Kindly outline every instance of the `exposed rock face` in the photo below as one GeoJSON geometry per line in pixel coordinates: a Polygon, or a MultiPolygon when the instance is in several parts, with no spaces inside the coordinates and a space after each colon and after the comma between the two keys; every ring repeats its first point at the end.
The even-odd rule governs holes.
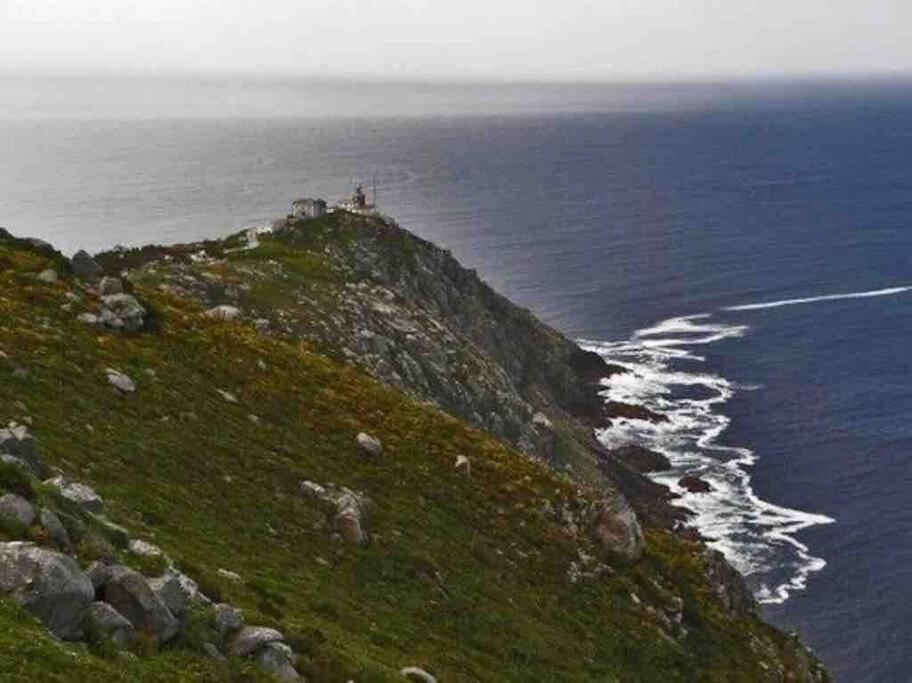
{"type": "Polygon", "coordinates": [[[597,508],[590,528],[592,536],[599,546],[606,559],[618,558],[629,562],[637,560],[642,556],[644,548],[644,538],[641,526],[633,510],[622,496],[611,496],[602,501],[597,508]]]}
{"type": "Polygon", "coordinates": [[[82,618],[95,596],[91,582],[81,571],[75,560],[64,554],[36,546],[30,543],[12,542],[0,544],[0,592],[10,595],[16,602],[40,619],[47,628],[62,639],[77,639],[82,636],[82,618]]]}
{"type": "Polygon", "coordinates": [[[215,320],[226,321],[232,321],[241,317],[242,312],[238,307],[230,305],[219,305],[207,310],[205,314],[208,317],[215,320]]]}
{"type": "Polygon", "coordinates": [[[113,644],[118,649],[128,649],[133,641],[135,632],[133,625],[110,605],[104,602],[97,601],[90,604],[84,618],[83,624],[86,635],[90,640],[96,642],[107,641],[113,644]]]}
{"type": "Polygon", "coordinates": [[[706,575],[717,596],[727,611],[735,616],[744,616],[756,612],[757,604],[742,576],[731,566],[720,552],[707,548],[704,553],[704,558],[706,562],[706,575]]]}
{"type": "Polygon", "coordinates": [[[107,579],[99,589],[100,596],[121,614],[139,631],[150,633],[162,643],[167,642],[177,633],[179,624],[167,607],[152,590],[141,574],[127,567],[118,565],[110,567],[107,579]]]}

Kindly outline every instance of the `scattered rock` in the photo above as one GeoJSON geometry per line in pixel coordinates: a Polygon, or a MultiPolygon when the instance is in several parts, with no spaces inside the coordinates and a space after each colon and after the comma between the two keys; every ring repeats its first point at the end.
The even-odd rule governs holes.
{"type": "Polygon", "coordinates": [[[65,498],[79,505],[84,509],[93,513],[101,513],[104,504],[102,499],[93,489],[86,485],[78,482],[73,482],[62,476],[60,476],[44,481],[45,484],[57,488],[61,495],[65,498]]]}
{"type": "Polygon", "coordinates": [[[98,286],[98,294],[102,297],[116,295],[124,293],[122,281],[118,278],[106,276],[102,278],[98,286]]]}
{"type": "Polygon", "coordinates": [[[107,580],[101,587],[99,591],[101,598],[112,606],[125,617],[138,630],[153,634],[160,643],[165,643],[177,633],[179,625],[173,614],[154,592],[141,574],[125,566],[116,565],[109,568],[109,574],[107,580]]]}
{"type": "Polygon", "coordinates": [[[532,418],[532,422],[535,427],[548,431],[551,431],[553,428],[553,424],[549,418],[545,414],[541,412],[536,412],[532,418]]]}
{"type": "Polygon", "coordinates": [[[39,515],[40,523],[47,532],[50,539],[59,549],[69,549],[72,545],[71,539],[68,532],[57,514],[48,508],[42,508],[39,515]]]}
{"type": "Polygon", "coordinates": [[[37,275],[37,279],[43,282],[48,283],[56,283],[58,280],[58,276],[56,272],[52,269],[46,269],[41,272],[37,275]]]}
{"type": "Polygon", "coordinates": [[[299,487],[301,492],[305,497],[317,500],[324,500],[327,495],[327,490],[321,485],[315,482],[308,480],[303,480],[299,487]]]}
{"type": "Polygon", "coordinates": [[[220,576],[235,583],[243,583],[243,578],[239,574],[233,571],[222,568],[218,568],[216,573],[220,576]]]}
{"type": "Polygon", "coordinates": [[[284,681],[301,680],[300,676],[293,666],[295,657],[290,647],[282,642],[269,642],[255,654],[255,661],[259,666],[279,679],[284,681]]]}
{"type": "Polygon", "coordinates": [[[378,456],[382,454],[383,448],[381,441],[375,437],[366,433],[362,432],[357,434],[356,439],[357,446],[365,453],[372,456],[378,456]]]}
{"type": "Polygon", "coordinates": [[[65,640],[81,638],[83,616],[94,598],[92,583],[71,557],[56,551],[38,547],[31,543],[12,542],[0,544],[0,592],[10,595],[16,602],[41,620],[43,624],[57,636],[65,640]]]}
{"type": "Polygon", "coordinates": [[[95,601],[90,604],[83,619],[83,625],[86,636],[93,642],[111,642],[117,649],[124,650],[129,648],[133,641],[135,631],[133,625],[128,620],[109,604],[101,601],[95,601]]]}
{"type": "Polygon", "coordinates": [[[146,313],[145,309],[141,306],[133,295],[121,293],[101,297],[106,309],[102,313],[102,322],[109,326],[129,332],[136,332],[142,329],[146,313]],[[114,317],[105,316],[105,311],[110,312],[114,317]]]}
{"type": "Polygon", "coordinates": [[[282,633],[274,629],[266,627],[243,626],[240,630],[232,639],[230,645],[230,654],[238,656],[247,656],[251,655],[267,644],[270,643],[283,641],[284,637],[282,633]]]}
{"type": "Polygon", "coordinates": [[[221,321],[232,321],[237,319],[242,316],[242,312],[238,307],[229,305],[220,305],[209,309],[205,312],[205,316],[211,319],[221,321]]]}
{"type": "Polygon", "coordinates": [[[686,475],[679,480],[678,484],[689,492],[699,494],[708,493],[714,490],[710,483],[695,475],[686,475]]]}
{"type": "Polygon", "coordinates": [[[222,389],[216,389],[217,393],[225,400],[230,403],[235,404],[239,403],[238,399],[235,394],[222,389]]]}
{"type": "Polygon", "coordinates": [[[369,505],[367,500],[348,489],[343,489],[334,499],[336,510],[332,522],[332,528],[337,533],[348,543],[358,545],[363,545],[367,543],[369,538],[366,528],[366,519],[369,505]]]}
{"type": "Polygon", "coordinates": [[[457,456],[455,461],[454,468],[458,471],[470,477],[471,475],[471,463],[468,457],[462,455],[457,456]]]}
{"type": "Polygon", "coordinates": [[[135,382],[128,376],[116,370],[116,369],[109,368],[105,370],[109,384],[122,393],[131,393],[135,392],[136,388],[135,382]]]}
{"type": "Polygon", "coordinates": [[[71,258],[71,265],[74,273],[79,277],[85,279],[94,279],[101,275],[102,269],[100,265],[84,250],[80,250],[71,258]]]}
{"type": "Polygon", "coordinates": [[[99,316],[89,312],[85,312],[77,315],[77,320],[86,324],[91,325],[96,325],[101,323],[99,316]]]}
{"type": "Polygon", "coordinates": [[[8,493],[0,497],[0,517],[16,520],[27,527],[32,525],[35,521],[37,516],[34,508],[30,502],[21,496],[13,493],[8,493]]]}
{"type": "Polygon", "coordinates": [[[134,539],[129,541],[128,548],[129,552],[139,556],[148,557],[161,557],[163,553],[159,547],[146,541],[139,539],[134,539]]]}
{"type": "Polygon", "coordinates": [[[427,672],[419,667],[409,666],[400,670],[400,675],[407,679],[421,683],[437,683],[437,679],[427,672]]]}
{"type": "Polygon", "coordinates": [[[591,524],[591,535],[599,546],[605,559],[619,558],[630,563],[642,557],[644,547],[644,539],[643,532],[635,513],[621,493],[616,493],[598,504],[595,516],[591,524]]]}

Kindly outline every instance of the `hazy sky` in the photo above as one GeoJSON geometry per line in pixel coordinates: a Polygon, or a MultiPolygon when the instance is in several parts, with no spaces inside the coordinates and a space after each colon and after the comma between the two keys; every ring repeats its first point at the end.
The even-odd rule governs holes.
{"type": "Polygon", "coordinates": [[[491,77],[611,79],[765,75],[904,73],[912,70],[912,3],[907,0],[463,0],[351,0],[342,3],[325,0],[0,0],[0,70],[231,71],[317,75],[354,74],[399,77],[491,77]]]}

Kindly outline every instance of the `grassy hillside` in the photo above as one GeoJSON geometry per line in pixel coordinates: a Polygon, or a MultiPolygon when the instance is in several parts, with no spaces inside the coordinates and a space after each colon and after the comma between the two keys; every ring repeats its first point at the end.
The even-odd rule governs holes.
{"type": "MultiPolygon", "coordinates": [[[[196,303],[139,283],[135,294],[156,312],[157,330],[133,335],[108,332],[75,320],[92,298],[69,276],[50,284],[34,277],[45,268],[65,269],[55,257],[10,242],[0,243],[0,418],[30,423],[47,463],[94,487],[106,501],[108,517],[135,533],[154,540],[211,594],[243,608],[250,621],[279,627],[303,656],[298,669],[312,681],[395,681],[402,666],[419,665],[446,681],[495,680],[751,681],[778,680],[807,666],[797,643],[752,617],[736,619],[723,610],[705,579],[701,545],[649,530],[645,558],[596,579],[568,582],[567,569],[580,552],[594,552],[584,533],[575,537],[547,510],[579,495],[573,483],[487,436],[295,341],[259,334],[250,324],[207,320],[196,303]],[[349,486],[372,499],[371,544],[357,548],[332,541],[323,524],[323,513],[298,493],[301,479],[349,486]],[[683,630],[669,634],[659,612],[676,596],[683,600],[683,630]],[[359,430],[378,436],[385,446],[381,458],[365,459],[353,442],[359,430]],[[112,366],[136,380],[137,392],[123,396],[109,386],[104,371],[112,366]],[[458,454],[471,458],[471,478],[453,469],[458,454]],[[238,573],[240,583],[222,577],[218,568],[238,573]]],[[[181,644],[137,657],[92,651],[52,640],[34,620],[0,599],[0,678],[11,680],[257,680],[264,675],[240,662],[212,663],[181,644]]],[[[307,255],[300,255],[302,277],[326,275],[307,255]]],[[[82,547],[81,562],[92,560],[93,548],[82,547]]]]}

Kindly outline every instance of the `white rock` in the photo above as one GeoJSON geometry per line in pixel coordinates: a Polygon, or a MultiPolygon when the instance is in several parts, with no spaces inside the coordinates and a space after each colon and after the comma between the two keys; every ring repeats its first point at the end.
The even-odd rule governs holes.
{"type": "Polygon", "coordinates": [[[433,676],[419,667],[409,666],[400,670],[400,675],[410,680],[420,683],[437,683],[437,679],[433,676]]]}
{"type": "Polygon", "coordinates": [[[92,313],[86,312],[78,315],[77,320],[86,324],[93,325],[99,324],[99,317],[92,313]]]}
{"type": "Polygon", "coordinates": [[[549,418],[545,414],[541,412],[537,412],[533,415],[532,422],[535,426],[549,431],[553,429],[553,424],[549,418]]]}
{"type": "Polygon", "coordinates": [[[378,456],[382,454],[383,447],[381,441],[375,437],[366,433],[362,432],[357,434],[356,439],[356,443],[361,450],[372,456],[378,456]]]}
{"type": "Polygon", "coordinates": [[[61,495],[65,498],[76,503],[88,511],[94,513],[100,513],[103,507],[103,500],[95,491],[85,484],[70,481],[63,476],[59,476],[45,481],[44,484],[57,488],[61,495]]]}
{"type": "Polygon", "coordinates": [[[237,319],[242,316],[242,312],[238,307],[229,305],[220,305],[209,309],[205,313],[206,317],[214,320],[225,321],[232,321],[237,319]]]}
{"type": "Polygon", "coordinates": [[[37,278],[41,281],[47,283],[56,283],[58,279],[57,273],[52,269],[46,269],[37,275],[37,278]]]}
{"type": "Polygon", "coordinates": [[[462,455],[458,455],[455,460],[454,467],[457,471],[463,472],[466,476],[471,476],[471,465],[470,461],[466,456],[462,455]]]}
{"type": "Polygon", "coordinates": [[[218,575],[231,581],[235,583],[241,583],[243,580],[241,576],[237,573],[233,571],[222,568],[218,568],[216,572],[218,575]]]}
{"type": "Polygon", "coordinates": [[[112,368],[107,368],[105,371],[108,381],[114,388],[124,393],[133,393],[136,389],[135,382],[128,376],[121,372],[112,368]]]}
{"type": "Polygon", "coordinates": [[[237,397],[232,393],[222,389],[217,389],[217,393],[225,400],[230,403],[235,404],[239,402],[237,397]]]}
{"type": "Polygon", "coordinates": [[[140,539],[132,539],[128,545],[128,550],[135,555],[146,557],[159,557],[163,554],[161,549],[156,545],[140,539]]]}

